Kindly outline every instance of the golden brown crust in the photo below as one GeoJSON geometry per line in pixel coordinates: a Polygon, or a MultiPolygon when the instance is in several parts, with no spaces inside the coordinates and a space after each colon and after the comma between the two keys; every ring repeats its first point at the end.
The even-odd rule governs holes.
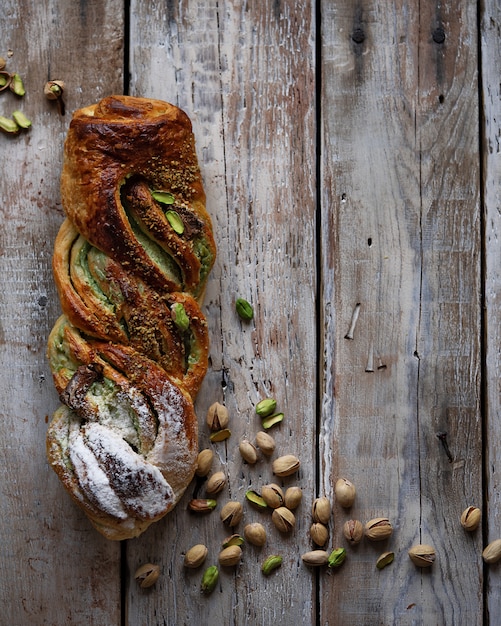
{"type": "Polygon", "coordinates": [[[114,95],[75,113],[67,135],[61,184],[62,201],[67,216],[56,239],[53,260],[54,275],[63,312],[49,336],[48,357],[62,405],[55,413],[47,434],[47,455],[50,463],[74,501],[85,511],[93,525],[108,539],[124,539],[137,536],[175,506],[193,477],[198,446],[198,424],[192,404],[208,368],[208,327],[199,305],[216,252],[189,119],[181,110],[165,102],[114,95]]]}

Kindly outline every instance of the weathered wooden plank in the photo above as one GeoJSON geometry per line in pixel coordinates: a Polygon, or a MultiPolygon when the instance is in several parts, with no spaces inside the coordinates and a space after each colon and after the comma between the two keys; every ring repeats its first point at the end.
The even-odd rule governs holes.
{"type": "Polygon", "coordinates": [[[312,623],[315,615],[314,575],[301,565],[299,554],[309,548],[309,510],[315,487],[315,399],[316,377],[315,336],[315,182],[313,14],[310,6],[287,1],[279,4],[266,1],[258,4],[203,2],[156,5],[133,3],[131,13],[131,93],[162,98],[180,105],[192,117],[219,253],[207,292],[205,308],[209,322],[212,345],[211,366],[197,404],[201,425],[201,448],[210,445],[203,418],[212,401],[224,401],[230,411],[232,436],[228,443],[216,445],[216,467],[229,475],[229,486],[218,498],[220,507],[229,498],[243,502],[247,488],[257,489],[274,480],[268,460],[261,459],[254,468],[241,462],[237,447],[243,436],[253,440],[260,426],[253,407],[265,395],[275,396],[286,416],[283,425],[275,429],[277,450],[273,458],[286,453],[298,454],[303,463],[300,475],[283,481],[284,486],[296,482],[304,488],[304,502],[298,513],[297,526],[291,537],[281,537],[271,523],[270,516],[245,506],[244,523],[261,520],[268,532],[268,543],[262,550],[245,545],[242,563],[236,571],[222,571],[220,585],[211,597],[200,597],[201,571],[185,572],[182,565],[183,553],[193,544],[201,541],[209,547],[208,565],[217,562],[221,541],[230,532],[220,523],[218,511],[203,519],[191,518],[185,510],[192,488],[176,511],[141,538],[127,545],[130,572],[144,559],[156,559],[164,572],[154,594],[145,594],[133,585],[129,586],[127,623],[205,623],[208,613],[213,623],[230,624],[312,623]],[[255,320],[245,325],[235,316],[234,303],[238,296],[248,299],[255,306],[255,320]],[[283,567],[268,579],[261,576],[260,564],[270,552],[284,555],[283,567]]]}
{"type": "Polygon", "coordinates": [[[396,528],[390,541],[381,545],[364,544],[351,551],[335,585],[321,577],[321,624],[425,624],[482,623],[480,536],[467,537],[458,523],[463,507],[481,500],[480,348],[480,256],[478,188],[478,116],[475,6],[470,3],[398,3],[392,6],[366,2],[322,3],[322,226],[326,367],[322,432],[323,488],[329,494],[336,478],[345,475],[359,487],[355,507],[346,513],[335,504],[335,539],[342,544],[341,529],[345,519],[388,516],[396,528]],[[415,543],[433,543],[438,559],[431,572],[421,574],[409,561],[406,551],[415,543]],[[395,563],[379,573],[374,566],[379,552],[394,550],[395,563]],[[450,464],[436,435],[447,430],[455,461],[450,464]],[[353,339],[345,339],[356,304],[361,304],[353,339]]]}
{"type": "Polygon", "coordinates": [[[0,603],[2,607],[2,622],[18,626],[26,624],[120,624],[120,547],[101,538],[73,504],[45,460],[45,435],[48,417],[59,404],[45,356],[48,333],[60,310],[52,278],[51,263],[53,241],[62,217],[59,188],[63,141],[72,110],[113,90],[122,91],[123,36],[122,3],[114,0],[93,3],[43,2],[37,3],[6,0],[2,5],[1,17],[2,47],[0,55],[7,58],[7,71],[20,73],[25,82],[26,94],[21,100],[9,92],[0,93],[0,114],[8,116],[19,108],[33,121],[32,129],[13,137],[0,133],[2,207],[0,316],[1,332],[0,351],[3,373],[0,389],[0,457],[3,474],[0,488],[2,507],[0,523],[0,603]],[[46,79],[63,79],[66,83],[66,116],[60,116],[55,105],[44,98],[43,89],[46,79]]]}
{"type": "MultiPolygon", "coordinates": [[[[499,373],[501,369],[499,347],[501,343],[501,314],[499,304],[501,292],[501,257],[499,249],[499,241],[501,229],[501,151],[500,147],[501,93],[499,79],[499,60],[501,56],[501,8],[497,2],[488,1],[484,5],[481,23],[482,84],[483,117],[485,121],[485,133],[482,138],[484,171],[483,186],[485,225],[485,328],[486,364],[485,444],[486,456],[485,464],[487,512],[485,544],[501,537],[501,500],[499,490],[500,478],[499,455],[499,443],[501,436],[501,400],[499,390],[499,373]]],[[[494,624],[501,611],[501,584],[498,567],[487,570],[486,583],[486,614],[490,619],[490,624],[494,624]]]]}

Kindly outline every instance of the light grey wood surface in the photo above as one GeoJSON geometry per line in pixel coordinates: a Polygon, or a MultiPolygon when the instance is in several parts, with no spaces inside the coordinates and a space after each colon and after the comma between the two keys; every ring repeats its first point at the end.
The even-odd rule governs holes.
{"type": "Polygon", "coordinates": [[[0,133],[2,210],[4,226],[1,231],[0,348],[4,373],[0,387],[1,447],[0,597],[3,620],[13,626],[29,623],[50,625],[305,624],[340,625],[495,624],[499,608],[499,567],[483,568],[481,553],[487,542],[501,536],[498,463],[499,417],[499,118],[500,11],[496,2],[449,2],[292,2],[132,2],[128,11],[119,0],[76,2],[6,2],[0,16],[1,54],[26,83],[24,98],[0,92],[0,116],[21,108],[33,122],[32,128],[14,137],[0,133]],[[197,401],[201,448],[212,447],[229,481],[213,514],[196,518],[185,509],[196,488],[192,484],[176,510],[137,539],[119,544],[101,538],[71,501],[45,461],[45,431],[58,402],[45,357],[47,336],[60,310],[51,274],[52,246],[63,215],[59,193],[63,141],[73,111],[114,92],[165,99],[185,109],[192,121],[218,252],[204,303],[211,336],[210,367],[197,401]],[[254,405],[267,394],[275,397],[286,418],[273,432],[279,454],[294,453],[302,460],[300,474],[279,482],[300,485],[304,494],[292,535],[279,535],[267,514],[245,504],[245,492],[275,480],[269,459],[250,466],[241,461],[237,443],[260,429],[254,405]],[[209,547],[208,565],[216,562],[222,540],[231,532],[219,520],[219,509],[229,498],[244,502],[244,522],[261,521],[269,532],[266,547],[246,546],[238,569],[223,569],[216,591],[207,598],[200,593],[201,570],[185,571],[182,556],[191,545],[201,542],[209,547]],[[336,572],[305,567],[300,555],[313,548],[309,535],[313,498],[326,494],[333,504],[328,547],[347,546],[347,562],[336,572]],[[348,547],[341,533],[344,520],[389,516],[395,531],[388,542],[348,547]],[[204,413],[216,399],[229,407],[232,435],[226,443],[210,444],[204,413]],[[408,560],[407,549],[418,542],[434,544],[438,558],[430,571],[420,571],[408,560]],[[139,590],[132,574],[146,560],[160,564],[162,574],[154,589],[139,590]],[[348,512],[336,504],[332,488],[341,475],[357,485],[356,503],[348,512]],[[48,79],[64,79],[66,116],[43,97],[43,86],[48,79]],[[470,536],[458,524],[462,509],[472,504],[482,507],[484,525],[470,536]],[[236,297],[244,297],[254,305],[255,320],[243,324],[233,310],[236,297]],[[267,579],[259,570],[265,556],[281,553],[284,565],[267,579]],[[379,553],[394,550],[395,563],[380,572],[374,566],[379,553]],[[437,435],[446,431],[453,459],[451,463],[437,435]]]}

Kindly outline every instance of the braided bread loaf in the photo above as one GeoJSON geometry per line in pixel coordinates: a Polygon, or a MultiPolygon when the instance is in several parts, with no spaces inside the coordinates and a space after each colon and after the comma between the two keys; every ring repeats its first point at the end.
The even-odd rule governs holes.
{"type": "Polygon", "coordinates": [[[49,462],[76,503],[85,511],[93,525],[106,537],[117,540],[135,537],[174,507],[193,477],[198,449],[197,424],[193,403],[206,372],[208,357],[208,327],[199,305],[215,255],[215,246],[205,200],[190,121],[180,109],[161,101],[115,95],[74,113],[65,144],[61,192],[66,217],[56,238],[53,261],[54,275],[63,313],[49,335],[48,359],[62,404],[55,413],[47,432],[47,454],[49,462]]]}

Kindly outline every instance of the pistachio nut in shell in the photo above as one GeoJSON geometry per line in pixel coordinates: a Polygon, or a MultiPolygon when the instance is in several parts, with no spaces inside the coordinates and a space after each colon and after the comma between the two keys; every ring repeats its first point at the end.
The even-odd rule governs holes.
{"type": "Polygon", "coordinates": [[[393,529],[392,525],[388,518],[381,517],[383,518],[375,518],[367,522],[365,526],[365,535],[369,540],[374,541],[381,541],[387,539],[392,535],[393,529]]]}
{"type": "Polygon", "coordinates": [[[282,489],[277,485],[273,483],[262,486],[261,494],[264,500],[269,507],[275,509],[279,507],[284,505],[284,495],[282,489]]]}
{"type": "Polygon", "coordinates": [[[241,520],[243,516],[243,508],[240,502],[236,501],[230,501],[225,504],[220,513],[220,517],[223,522],[224,523],[231,527],[236,526],[241,520]]]}
{"type": "Polygon", "coordinates": [[[275,526],[280,532],[285,533],[291,532],[295,526],[295,518],[294,514],[290,510],[285,507],[279,507],[273,510],[272,516],[272,520],[275,526]]]}
{"type": "Polygon", "coordinates": [[[477,529],[481,521],[481,511],[478,507],[470,506],[464,510],[459,521],[464,529],[471,532],[477,529]]]}
{"type": "Polygon", "coordinates": [[[208,426],[211,431],[218,431],[226,428],[229,422],[229,416],[227,408],[219,402],[214,402],[209,408],[207,412],[206,421],[208,426]]]}
{"type": "Polygon", "coordinates": [[[243,439],[239,445],[239,450],[242,457],[248,464],[253,465],[257,462],[257,451],[254,445],[247,439],[243,439]]]}
{"type": "Polygon", "coordinates": [[[209,495],[215,495],[221,492],[224,488],[226,484],[226,477],[223,471],[219,471],[210,476],[207,482],[206,487],[206,493],[209,495]]]}
{"type": "Polygon", "coordinates": [[[233,534],[225,539],[222,543],[222,547],[225,548],[235,545],[238,546],[242,546],[244,543],[244,538],[242,537],[238,534],[233,534]]]}
{"type": "Polygon", "coordinates": [[[184,559],[184,565],[186,568],[193,569],[197,568],[202,565],[206,558],[208,553],[207,547],[203,544],[196,544],[189,549],[186,553],[184,559]]]}
{"type": "Polygon", "coordinates": [[[330,518],[331,511],[331,507],[330,502],[328,498],[324,496],[315,499],[312,506],[312,517],[314,522],[319,522],[323,524],[327,524],[330,518]]]}
{"type": "Polygon", "coordinates": [[[284,496],[284,500],[285,506],[291,510],[295,510],[300,504],[302,500],[302,489],[297,486],[290,486],[286,491],[284,496]]]}
{"type": "Polygon", "coordinates": [[[314,543],[318,546],[322,547],[327,543],[329,536],[329,531],[327,527],[323,524],[319,522],[314,522],[310,528],[310,536],[314,543]]]}
{"type": "Polygon", "coordinates": [[[240,546],[236,545],[230,545],[221,551],[218,558],[220,565],[225,566],[233,566],[237,565],[240,561],[242,556],[242,550],[240,546]]]}
{"type": "Polygon", "coordinates": [[[362,540],[364,533],[364,527],[362,523],[358,520],[347,520],[343,526],[343,534],[345,538],[350,544],[354,545],[358,544],[362,540]]]}
{"type": "Polygon", "coordinates": [[[213,451],[209,449],[205,449],[200,451],[197,458],[196,475],[200,477],[203,477],[208,475],[212,467],[214,455],[213,451]]]}
{"type": "Polygon", "coordinates": [[[328,564],[329,554],[324,550],[313,550],[302,555],[301,558],[303,562],[307,565],[312,566],[320,566],[328,564]]]}
{"type": "Polygon", "coordinates": [[[257,522],[247,524],[244,528],[244,537],[247,542],[253,545],[260,547],[265,545],[267,537],[266,531],[264,527],[261,523],[257,522]]]}
{"type": "Polygon", "coordinates": [[[272,466],[272,470],[275,475],[282,477],[286,477],[291,475],[298,471],[300,467],[300,462],[298,458],[292,454],[288,454],[280,457],[274,460],[272,466]]]}
{"type": "Polygon", "coordinates": [[[501,558],[501,539],[496,539],[487,545],[487,547],[483,550],[482,555],[483,561],[490,564],[498,562],[501,558]]]}
{"type": "Polygon", "coordinates": [[[419,544],[414,546],[410,549],[408,553],[410,558],[415,565],[422,568],[426,567],[430,567],[434,562],[436,558],[436,554],[433,546],[426,544],[419,544]]]}
{"type": "Polygon", "coordinates": [[[136,580],[141,588],[147,588],[155,584],[159,577],[160,573],[160,568],[157,564],[148,563],[139,567],[136,571],[134,576],[136,580]]]}
{"type": "Polygon", "coordinates": [[[355,498],[356,494],[356,490],[354,484],[346,478],[341,478],[336,481],[334,489],[336,500],[341,507],[345,508],[349,508],[353,505],[355,498]]]}
{"type": "Polygon", "coordinates": [[[256,435],[256,444],[257,446],[265,456],[271,456],[275,449],[275,441],[273,437],[267,433],[263,431],[259,431],[256,435]]]}

